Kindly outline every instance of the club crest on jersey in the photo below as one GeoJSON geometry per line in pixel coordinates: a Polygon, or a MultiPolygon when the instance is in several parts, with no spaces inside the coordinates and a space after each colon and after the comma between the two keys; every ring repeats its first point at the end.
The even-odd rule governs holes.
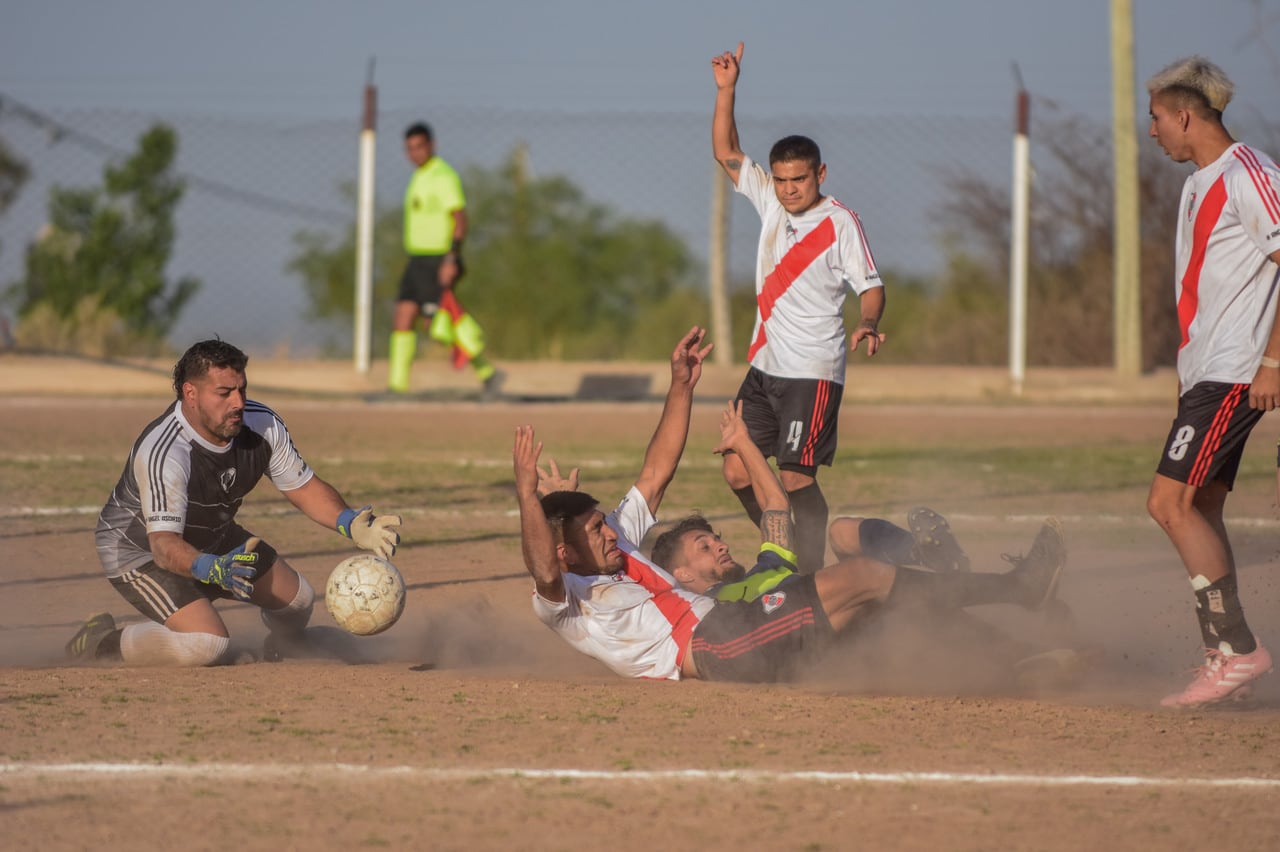
{"type": "Polygon", "coordinates": [[[764,594],[761,598],[763,609],[766,614],[770,614],[775,611],[785,603],[786,597],[786,592],[776,591],[764,594]]]}
{"type": "Polygon", "coordinates": [[[1197,193],[1193,191],[1189,197],[1186,216],[1188,221],[1190,221],[1192,217],[1192,213],[1194,209],[1197,196],[1197,193]]]}
{"type": "Polygon", "coordinates": [[[220,473],[219,480],[224,492],[229,492],[231,488],[234,484],[236,479],[236,468],[229,468],[220,473]]]}

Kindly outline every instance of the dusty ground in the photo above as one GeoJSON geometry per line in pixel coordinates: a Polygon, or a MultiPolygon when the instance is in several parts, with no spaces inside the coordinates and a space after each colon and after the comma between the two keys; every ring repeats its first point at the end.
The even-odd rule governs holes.
{"type": "MultiPolygon", "coordinates": [[[[1145,489],[1172,410],[1154,397],[1126,405],[1068,383],[1032,404],[987,400],[981,391],[946,405],[857,402],[844,410],[841,460],[823,479],[834,509],[901,519],[908,507],[925,502],[948,514],[980,570],[1000,568],[999,554],[1024,550],[1044,514],[1063,517],[1072,553],[1059,596],[1074,611],[1074,625],[996,606],[973,614],[1033,647],[1100,647],[1103,659],[1070,686],[1020,686],[1007,672],[1008,649],[938,625],[888,624],[850,644],[802,683],[763,687],[622,681],[562,645],[530,613],[509,482],[509,442],[515,423],[534,422],[557,458],[584,465],[584,481],[603,497],[622,493],[659,411],[655,404],[368,403],[353,392],[318,401],[300,394],[263,395],[286,419],[304,456],[344,493],[405,515],[405,542],[396,560],[410,587],[406,616],[386,635],[361,641],[366,665],[306,660],[181,670],[67,667],[60,648],[86,613],[109,608],[124,622],[135,618],[102,578],[91,546],[93,521],[138,430],[166,404],[163,380],[106,374],[79,383],[56,365],[75,395],[2,391],[15,363],[0,359],[0,820],[6,849],[238,848],[841,849],[1275,848],[1280,832],[1280,679],[1273,675],[1250,702],[1215,712],[1173,713],[1155,706],[1196,658],[1190,592],[1171,548],[1143,512],[1145,489]]],[[[1274,648],[1280,620],[1272,417],[1259,427],[1229,509],[1249,620],[1274,648]]],[[[350,547],[292,512],[266,486],[240,517],[278,547],[317,587],[350,547]]],[[[744,551],[752,537],[718,485],[710,449],[717,406],[697,405],[687,467],[669,493],[663,516],[702,507],[744,551]]],[[[264,633],[251,607],[223,604],[238,651],[255,651],[264,633]]],[[[922,374],[904,373],[897,385],[928,386],[922,374]]],[[[321,606],[313,623],[332,624],[321,606]]]]}

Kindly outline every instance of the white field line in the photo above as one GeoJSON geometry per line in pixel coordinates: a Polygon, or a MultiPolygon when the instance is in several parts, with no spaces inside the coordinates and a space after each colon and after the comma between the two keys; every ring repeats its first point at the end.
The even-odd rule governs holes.
{"type": "Polygon", "coordinates": [[[1280,778],[1241,777],[1213,778],[1190,778],[1119,775],[1050,775],[987,773],[727,770],[684,769],[640,771],[516,768],[447,769],[409,766],[374,767],[349,764],[207,764],[185,765],[118,763],[72,763],[64,764],[0,763],[0,777],[39,778],[53,775],[98,778],[105,780],[163,778],[221,779],[232,776],[254,779],[288,779],[305,780],[354,778],[435,781],[467,781],[510,778],[605,781],[687,782],[716,782],[735,781],[747,783],[810,782],[829,784],[912,785],[970,785],[1038,787],[1216,788],[1280,790],[1280,778]]]}

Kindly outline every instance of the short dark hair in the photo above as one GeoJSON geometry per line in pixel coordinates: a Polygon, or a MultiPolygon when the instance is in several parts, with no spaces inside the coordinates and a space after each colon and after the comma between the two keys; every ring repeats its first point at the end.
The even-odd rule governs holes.
{"type": "Polygon", "coordinates": [[[235,346],[219,339],[211,339],[194,343],[181,357],[175,365],[173,372],[173,384],[177,399],[182,400],[182,388],[185,383],[194,381],[206,375],[211,368],[228,368],[243,373],[247,364],[248,356],[235,346]]]}
{"type": "Polygon", "coordinates": [[[575,491],[558,491],[543,496],[540,500],[541,506],[558,543],[564,541],[565,523],[576,518],[598,506],[598,500],[585,492],[575,491]]]}
{"type": "Polygon", "coordinates": [[[822,161],[819,146],[811,138],[800,135],[791,135],[778,140],[773,146],[769,155],[770,166],[779,162],[806,161],[812,168],[816,169],[820,166],[822,161]]]}
{"type": "Polygon", "coordinates": [[[423,136],[429,141],[433,141],[433,134],[430,126],[424,122],[416,122],[408,127],[405,131],[404,135],[405,141],[414,136],[423,136]]]}
{"type": "Polygon", "coordinates": [[[715,534],[713,527],[700,513],[694,513],[682,519],[657,537],[649,557],[652,562],[665,570],[671,571],[673,560],[682,547],[684,536],[691,531],[700,531],[715,534]]]}

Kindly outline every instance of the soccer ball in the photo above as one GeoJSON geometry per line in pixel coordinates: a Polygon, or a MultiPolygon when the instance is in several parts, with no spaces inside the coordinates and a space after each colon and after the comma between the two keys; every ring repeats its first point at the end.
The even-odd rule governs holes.
{"type": "Polygon", "coordinates": [[[404,609],[406,589],[401,574],[391,562],[370,554],[358,554],[343,561],[333,571],[326,582],[325,599],[327,609],[340,627],[355,635],[372,635],[385,631],[397,621],[404,609]]]}

